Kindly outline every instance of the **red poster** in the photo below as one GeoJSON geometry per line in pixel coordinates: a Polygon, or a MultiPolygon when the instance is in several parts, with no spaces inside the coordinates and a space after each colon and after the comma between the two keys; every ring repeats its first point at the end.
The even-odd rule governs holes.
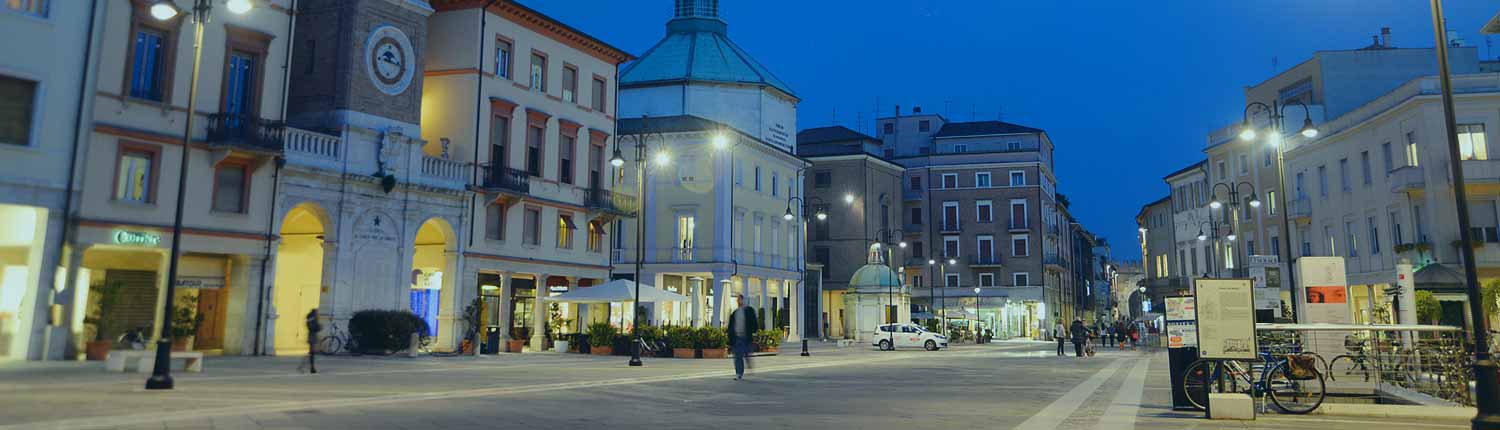
{"type": "Polygon", "coordinates": [[[1347,293],[1345,287],[1337,286],[1313,286],[1307,288],[1307,303],[1312,304],[1342,304],[1347,303],[1347,293]]]}

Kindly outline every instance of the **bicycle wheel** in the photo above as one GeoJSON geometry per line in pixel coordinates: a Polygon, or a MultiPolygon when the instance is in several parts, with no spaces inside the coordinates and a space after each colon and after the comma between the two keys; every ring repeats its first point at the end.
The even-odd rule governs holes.
{"type": "Polygon", "coordinates": [[[1326,397],[1326,389],[1322,373],[1315,370],[1313,379],[1301,380],[1291,379],[1287,361],[1282,361],[1271,368],[1265,376],[1266,384],[1266,389],[1272,401],[1281,411],[1292,414],[1305,414],[1314,410],[1319,407],[1326,397]]]}
{"type": "Polygon", "coordinates": [[[1340,369],[1346,375],[1352,375],[1356,372],[1362,373],[1365,381],[1369,381],[1370,377],[1370,372],[1363,355],[1344,354],[1336,357],[1328,363],[1326,375],[1330,381],[1336,381],[1336,375],[1340,369]],[[1338,367],[1342,364],[1345,367],[1338,367]]]}
{"type": "Polygon", "coordinates": [[[341,340],[333,335],[322,339],[318,344],[320,353],[324,355],[336,355],[342,352],[343,344],[341,340]]]}
{"type": "Polygon", "coordinates": [[[1212,360],[1197,360],[1188,366],[1183,375],[1183,388],[1186,396],[1191,404],[1196,408],[1200,410],[1204,409],[1207,401],[1209,391],[1213,389],[1211,381],[1214,379],[1217,366],[1212,360]],[[1206,385],[1205,381],[1210,381],[1206,385]]]}

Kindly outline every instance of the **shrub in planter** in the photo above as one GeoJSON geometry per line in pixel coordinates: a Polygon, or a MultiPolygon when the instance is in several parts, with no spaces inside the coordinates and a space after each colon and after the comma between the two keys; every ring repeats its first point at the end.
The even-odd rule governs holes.
{"type": "Polygon", "coordinates": [[[196,297],[189,296],[179,300],[180,304],[174,311],[171,320],[170,333],[172,337],[171,351],[187,351],[192,349],[194,338],[204,319],[203,315],[197,313],[198,301],[196,297]]]}
{"type": "Polygon", "coordinates": [[[415,314],[407,310],[365,310],[354,313],[349,322],[349,333],[354,342],[354,346],[362,353],[385,354],[406,349],[411,347],[411,336],[414,332],[422,338],[427,338],[428,327],[425,321],[415,314]]]}
{"type": "Polygon", "coordinates": [[[113,339],[110,335],[114,328],[111,321],[107,317],[122,297],[123,282],[115,281],[90,289],[89,294],[93,299],[97,309],[85,317],[84,324],[93,328],[94,333],[92,341],[87,342],[85,350],[87,360],[105,360],[109,352],[113,347],[113,339]]]}
{"type": "Polygon", "coordinates": [[[702,351],[702,358],[723,358],[727,356],[726,350],[728,339],[725,329],[713,327],[703,327],[695,330],[695,346],[702,351]]]}
{"type": "Polygon", "coordinates": [[[778,351],[785,334],[784,330],[778,329],[764,329],[756,331],[752,337],[754,343],[758,351],[766,351],[771,352],[778,351]]]}
{"type": "Polygon", "coordinates": [[[618,337],[617,328],[606,322],[596,322],[588,325],[587,330],[592,355],[610,355],[614,344],[614,339],[618,337]]]}
{"type": "Polygon", "coordinates": [[[676,358],[692,358],[696,357],[695,329],[685,326],[673,326],[667,328],[665,332],[665,337],[668,348],[671,348],[672,356],[676,358]]]}

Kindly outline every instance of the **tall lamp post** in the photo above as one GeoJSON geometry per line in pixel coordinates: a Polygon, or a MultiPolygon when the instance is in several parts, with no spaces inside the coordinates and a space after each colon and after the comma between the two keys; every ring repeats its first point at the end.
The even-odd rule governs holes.
{"type": "MultiPolygon", "coordinates": [[[[941,257],[947,265],[938,265],[939,259],[929,259],[927,262],[929,266],[929,302],[933,295],[932,291],[936,289],[937,281],[940,277],[945,278],[947,267],[951,267],[957,263],[956,259],[949,257],[941,257]]],[[[939,295],[939,312],[938,317],[942,333],[946,333],[947,326],[946,319],[946,308],[945,297],[946,289],[942,290],[937,290],[939,295]]],[[[946,288],[946,282],[943,287],[946,288]]]]}
{"type": "MultiPolygon", "coordinates": [[[[787,221],[795,221],[801,214],[801,232],[802,244],[798,248],[799,254],[805,254],[804,249],[807,243],[806,234],[808,223],[806,216],[807,212],[814,212],[814,218],[819,221],[827,221],[826,205],[821,198],[815,197],[804,198],[800,196],[792,196],[787,199],[786,210],[783,215],[783,219],[787,221]],[[793,207],[794,201],[799,210],[794,214],[793,207]]],[[[805,285],[806,277],[806,260],[802,255],[798,255],[796,262],[798,266],[799,276],[798,285],[805,285]]],[[[807,349],[808,343],[806,332],[806,320],[804,315],[804,321],[797,326],[802,328],[803,333],[796,333],[801,339],[802,347],[801,356],[811,356],[807,349]]],[[[806,293],[798,299],[805,311],[806,308],[806,293]]]]}
{"type": "MultiPolygon", "coordinates": [[[[1287,265],[1286,273],[1289,287],[1295,288],[1295,271],[1292,266],[1293,256],[1288,203],[1284,157],[1286,145],[1282,145],[1283,135],[1282,124],[1285,118],[1285,110],[1290,104],[1282,105],[1274,99],[1269,106],[1260,102],[1252,102],[1245,107],[1239,136],[1241,140],[1252,141],[1258,136],[1251,124],[1252,107],[1268,114],[1270,130],[1266,139],[1267,143],[1275,148],[1279,199],[1282,232],[1281,237],[1287,265]]],[[[1298,133],[1310,140],[1319,134],[1310,117],[1310,110],[1304,102],[1297,101],[1304,111],[1304,122],[1298,133]]],[[[1292,305],[1293,313],[1297,312],[1297,305],[1294,299],[1292,305]]],[[[1273,205],[1279,203],[1272,201],[1273,205]]]]}
{"type": "Polygon", "coordinates": [[[1448,58],[1448,44],[1441,0],[1431,0],[1431,9],[1436,42],[1449,160],[1460,233],[1460,251],[1463,258],[1474,345],[1474,368],[1476,387],[1475,399],[1477,414],[1471,423],[1473,429],[1500,429],[1500,364],[1496,363],[1490,349],[1487,317],[1478,279],[1475,255],[1472,246],[1471,226],[1465,186],[1464,169],[1457,133],[1453,95],[1448,58]]]}
{"type": "MultiPolygon", "coordinates": [[[[1217,249],[1219,236],[1217,225],[1210,221],[1200,223],[1197,238],[1198,242],[1203,242],[1214,238],[1214,242],[1210,245],[1217,249]],[[1205,233],[1204,226],[1208,226],[1207,233],[1205,233]]],[[[1210,266],[1208,272],[1218,276],[1215,260],[1211,258],[1208,262],[1210,266]]]]}
{"type": "MultiPolygon", "coordinates": [[[[632,345],[629,366],[635,367],[642,366],[640,351],[641,342],[639,331],[641,317],[639,312],[641,275],[644,259],[644,230],[646,205],[642,204],[637,213],[636,220],[636,256],[634,280],[634,299],[632,303],[632,345]]],[[[638,199],[645,203],[645,172],[648,165],[645,160],[648,153],[647,139],[653,135],[661,139],[660,135],[650,131],[648,117],[642,116],[641,133],[633,135],[635,154],[635,159],[638,199]]],[[[659,148],[653,155],[653,163],[660,168],[671,163],[670,154],[659,148]]],[[[625,163],[617,139],[614,152],[609,163],[616,168],[621,168],[625,163]]]]}
{"type": "MultiPolygon", "coordinates": [[[[896,265],[893,256],[893,248],[905,249],[908,245],[904,238],[904,231],[900,229],[894,229],[882,228],[877,231],[872,246],[879,250],[884,243],[884,252],[887,267],[894,273],[896,265]],[[892,236],[896,239],[892,241],[887,240],[887,236],[892,236]]],[[[888,318],[892,320],[891,323],[896,323],[899,313],[894,294],[895,285],[902,281],[899,277],[888,285],[888,298],[890,305],[887,311],[888,318]]],[[[894,331],[888,331],[888,336],[892,351],[895,351],[894,331]]]]}
{"type": "MultiPolygon", "coordinates": [[[[1241,191],[1244,187],[1249,189],[1248,193],[1251,197],[1249,204],[1252,210],[1259,208],[1261,204],[1253,184],[1244,181],[1236,183],[1216,183],[1211,191],[1210,216],[1212,218],[1212,211],[1223,208],[1225,204],[1218,200],[1218,192],[1221,186],[1228,192],[1228,208],[1225,212],[1224,221],[1230,225],[1230,230],[1227,237],[1230,243],[1235,242],[1239,229],[1239,224],[1243,221],[1238,215],[1241,198],[1241,191]]],[[[1224,268],[1229,269],[1227,263],[1224,268]]],[[[1234,276],[1233,271],[1229,276],[1234,276]]],[[[1247,259],[1249,254],[1247,249],[1247,259]]],[[[1235,251],[1230,250],[1231,254],[1235,251]]]]}
{"type": "MultiPolygon", "coordinates": [[[[163,322],[160,327],[152,375],[146,382],[145,389],[172,389],[175,385],[170,373],[171,336],[170,331],[171,317],[175,308],[175,287],[178,271],[189,153],[196,109],[197,92],[201,66],[203,32],[204,24],[210,19],[213,6],[213,0],[193,0],[193,8],[188,13],[194,27],[194,52],[181,149],[180,166],[171,241],[165,298],[163,308],[163,322]]],[[[153,18],[163,21],[169,20],[185,14],[172,0],[159,0],[150,7],[149,12],[153,18]]],[[[243,14],[251,10],[253,6],[250,0],[225,0],[225,8],[234,14],[243,14]]]]}

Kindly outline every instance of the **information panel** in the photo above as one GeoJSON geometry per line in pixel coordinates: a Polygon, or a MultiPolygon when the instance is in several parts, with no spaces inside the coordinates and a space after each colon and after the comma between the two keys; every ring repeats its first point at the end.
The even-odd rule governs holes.
{"type": "Polygon", "coordinates": [[[1257,347],[1255,334],[1254,299],[1251,279],[1198,279],[1196,293],[1198,345],[1200,358],[1219,359],[1251,360],[1257,358],[1257,347]]]}
{"type": "Polygon", "coordinates": [[[1197,347],[1196,308],[1194,297],[1166,297],[1165,301],[1166,309],[1166,325],[1168,348],[1197,347]]]}

